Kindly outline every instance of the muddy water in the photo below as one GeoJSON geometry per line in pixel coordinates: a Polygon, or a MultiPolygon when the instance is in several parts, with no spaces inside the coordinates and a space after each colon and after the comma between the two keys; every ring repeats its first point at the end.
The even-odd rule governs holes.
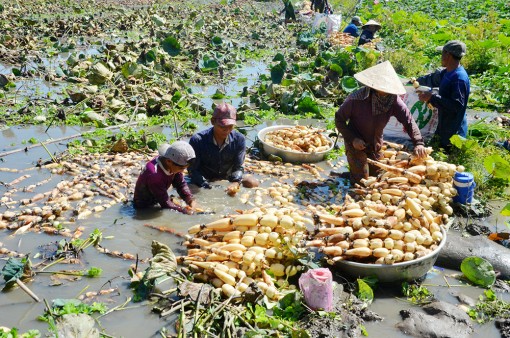
{"type": "Polygon", "coordinates": [[[265,62],[257,61],[252,61],[247,64],[237,71],[234,71],[233,79],[224,82],[224,84],[218,85],[218,84],[202,86],[191,86],[192,93],[203,96],[200,100],[205,108],[210,108],[213,102],[220,102],[224,100],[214,100],[210,98],[218,90],[224,93],[228,99],[235,107],[239,107],[242,103],[246,103],[239,95],[243,87],[252,87],[258,79],[260,74],[268,73],[268,69],[265,62]]]}
{"type": "MultiPolygon", "coordinates": [[[[135,211],[130,205],[118,204],[97,215],[65,225],[73,231],[78,227],[84,227],[84,239],[96,228],[102,232],[104,238],[101,245],[109,249],[138,255],[142,259],[151,257],[150,244],[155,239],[169,245],[177,255],[184,254],[184,249],[180,246],[181,238],[173,234],[163,233],[145,226],[147,224],[171,228],[180,233],[185,233],[188,227],[198,223],[204,223],[217,218],[224,214],[234,213],[236,209],[245,209],[250,206],[242,204],[238,198],[229,197],[223,192],[228,182],[217,182],[212,190],[192,189],[200,206],[214,213],[213,215],[193,215],[189,216],[166,210],[135,211]]],[[[90,247],[84,253],[81,265],[57,265],[47,270],[56,271],[62,269],[85,269],[93,266],[103,268],[103,274],[97,278],[82,278],[74,281],[53,279],[50,274],[40,274],[28,285],[41,299],[74,298],[85,292],[111,288],[116,288],[115,292],[99,300],[107,303],[111,309],[132,297],[127,270],[133,262],[107,256],[90,247]]],[[[129,302],[125,310],[114,312],[100,319],[101,324],[107,334],[117,337],[156,337],[162,327],[172,328],[175,317],[160,318],[150,312],[149,305],[129,302]]],[[[16,327],[23,331],[34,328],[46,333],[46,323],[37,321],[37,317],[43,313],[45,307],[44,303],[36,303],[19,289],[0,293],[0,326],[16,327]]],[[[51,180],[22,198],[32,196],[39,192],[48,191],[61,180],[70,178],[50,174],[47,170],[34,168],[37,159],[50,157],[42,147],[38,147],[1,158],[0,167],[20,169],[18,173],[0,172],[0,181],[9,182],[26,173],[32,177],[16,185],[20,188],[47,179],[51,180]]],[[[397,298],[400,294],[399,287],[385,285],[376,290],[375,302],[369,308],[385,318],[382,322],[365,324],[371,337],[408,337],[393,327],[400,321],[399,311],[413,306],[397,298]]],[[[30,137],[42,140],[78,134],[85,130],[74,127],[61,127],[51,128],[46,135],[44,125],[27,128],[13,128],[2,131],[0,137],[1,151],[22,148],[30,137]]],[[[425,282],[438,299],[445,300],[456,304],[455,294],[461,292],[475,299],[482,293],[481,289],[463,285],[457,280],[447,276],[455,271],[436,270],[429,273],[425,282]]],[[[0,240],[6,248],[24,253],[29,253],[34,265],[41,261],[33,256],[40,251],[40,246],[59,241],[63,237],[44,234],[27,233],[13,236],[10,231],[1,231],[0,240]]],[[[475,337],[500,337],[493,323],[476,327],[475,337]]],[[[286,124],[292,121],[281,120],[257,127],[248,131],[248,140],[254,140],[258,129],[274,123],[286,124]]],[[[47,146],[51,153],[65,150],[65,143],[54,143],[47,146]]],[[[269,187],[272,180],[263,181],[262,187],[269,187]]],[[[7,189],[3,184],[0,188],[2,195],[7,189]]],[[[171,129],[163,128],[165,134],[171,134],[171,129]]],[[[0,212],[6,211],[5,206],[0,206],[0,212]]],[[[326,163],[320,163],[323,168],[328,169],[326,163]]],[[[242,189],[239,195],[250,191],[242,189]]],[[[313,121],[301,121],[305,125],[313,121]]],[[[495,224],[493,219],[489,223],[495,224]]]]}

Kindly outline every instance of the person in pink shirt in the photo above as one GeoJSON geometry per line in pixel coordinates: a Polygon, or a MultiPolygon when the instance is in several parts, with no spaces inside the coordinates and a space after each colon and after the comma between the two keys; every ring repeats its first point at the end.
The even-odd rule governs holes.
{"type": "Polygon", "coordinates": [[[405,94],[406,90],[389,61],[386,61],[356,74],[353,76],[365,86],[349,95],[335,114],[335,121],[336,127],[343,137],[350,173],[351,183],[359,183],[362,178],[367,178],[369,174],[375,176],[378,169],[373,166],[369,166],[367,159],[377,160],[382,157],[381,150],[383,143],[383,129],[393,115],[402,125],[414,144],[414,153],[421,158],[427,156],[420,131],[409,110],[399,95],[405,94]]]}
{"type": "Polygon", "coordinates": [[[193,196],[184,178],[184,172],[195,159],[195,153],[192,147],[187,142],[181,141],[176,141],[172,145],[164,144],[159,148],[159,155],[148,162],[137,180],[134,193],[134,208],[139,209],[148,208],[158,204],[164,209],[172,209],[184,213],[191,213],[196,206],[193,196]],[[179,195],[186,203],[188,207],[183,207],[173,202],[168,193],[169,186],[173,186],[179,195]]]}

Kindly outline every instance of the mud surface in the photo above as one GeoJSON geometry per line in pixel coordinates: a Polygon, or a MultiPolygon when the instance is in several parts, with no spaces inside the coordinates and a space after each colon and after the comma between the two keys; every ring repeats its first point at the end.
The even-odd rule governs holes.
{"type": "Polygon", "coordinates": [[[460,270],[460,265],[463,259],[470,256],[476,256],[484,258],[491,263],[496,271],[499,272],[501,277],[506,279],[510,278],[510,250],[501,245],[497,244],[483,236],[462,237],[461,233],[451,230],[448,234],[448,240],[439,255],[436,264],[443,267],[460,270]]]}
{"type": "Polygon", "coordinates": [[[335,315],[326,314],[321,316],[316,313],[311,314],[302,321],[303,328],[307,329],[311,337],[325,338],[334,337],[345,338],[362,337],[361,325],[366,321],[379,321],[383,319],[377,314],[367,309],[364,304],[351,294],[344,292],[342,285],[338,284],[334,290],[334,297],[333,301],[334,307],[333,312],[335,315]]]}
{"type": "Polygon", "coordinates": [[[426,305],[420,310],[412,309],[400,311],[403,321],[396,326],[406,334],[415,337],[429,337],[458,338],[471,337],[473,330],[469,316],[461,309],[451,304],[439,301],[426,305]]]}
{"type": "Polygon", "coordinates": [[[500,330],[501,338],[510,338],[510,319],[505,319],[507,320],[497,320],[496,323],[496,327],[500,330]]]}

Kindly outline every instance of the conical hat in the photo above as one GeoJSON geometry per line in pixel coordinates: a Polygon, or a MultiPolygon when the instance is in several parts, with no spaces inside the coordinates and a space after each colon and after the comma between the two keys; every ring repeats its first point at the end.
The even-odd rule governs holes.
{"type": "Polygon", "coordinates": [[[405,94],[406,90],[397,74],[389,61],[384,62],[355,74],[354,77],[361,83],[366,86],[389,94],[400,95],[405,94]]]}
{"type": "Polygon", "coordinates": [[[381,28],[381,24],[374,20],[370,19],[369,21],[362,26],[362,28],[365,28],[367,26],[372,26],[370,25],[377,26],[380,28],[381,28]]]}

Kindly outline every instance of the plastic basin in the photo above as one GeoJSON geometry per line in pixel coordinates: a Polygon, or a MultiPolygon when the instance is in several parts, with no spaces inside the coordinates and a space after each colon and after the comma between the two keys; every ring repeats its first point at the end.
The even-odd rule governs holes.
{"type": "Polygon", "coordinates": [[[335,268],[341,272],[355,278],[359,277],[376,276],[380,282],[410,281],[418,279],[424,276],[433,266],[436,261],[440,251],[444,246],[446,242],[446,234],[445,230],[441,228],[443,238],[437,249],[423,257],[410,261],[395,263],[390,265],[386,264],[368,264],[344,260],[335,262],[335,268]]]}
{"type": "Polygon", "coordinates": [[[310,153],[287,150],[269,145],[265,141],[266,134],[271,131],[286,128],[295,127],[291,125],[278,125],[264,128],[258,132],[258,138],[261,143],[263,147],[263,151],[267,154],[271,154],[280,157],[283,161],[287,162],[300,163],[309,163],[322,161],[327,153],[333,148],[333,141],[326,134],[325,136],[328,140],[330,142],[330,146],[328,150],[322,152],[310,153]]]}

